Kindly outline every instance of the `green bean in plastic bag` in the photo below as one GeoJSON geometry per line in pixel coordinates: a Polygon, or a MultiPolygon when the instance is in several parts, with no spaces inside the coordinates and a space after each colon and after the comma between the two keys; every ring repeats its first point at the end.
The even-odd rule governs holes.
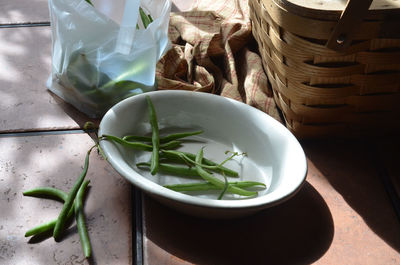
{"type": "MultiPolygon", "coordinates": [[[[98,0],[49,0],[49,5],[52,33],[52,71],[46,86],[54,93],[90,117],[99,118],[115,104],[128,97],[156,89],[155,70],[157,62],[170,46],[168,38],[168,26],[171,2],[167,0],[126,0],[120,9],[120,14],[109,9],[110,1],[98,0]],[[121,18],[118,22],[116,18],[121,18]]],[[[111,1],[112,5],[118,5],[118,1],[111,1]]]]}

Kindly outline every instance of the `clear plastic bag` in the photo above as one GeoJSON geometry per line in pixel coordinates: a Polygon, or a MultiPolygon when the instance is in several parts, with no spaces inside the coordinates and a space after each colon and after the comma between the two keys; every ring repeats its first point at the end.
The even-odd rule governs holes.
{"type": "Polygon", "coordinates": [[[133,95],[149,91],[155,90],[155,71],[157,62],[169,47],[168,32],[168,27],[171,5],[170,0],[125,0],[119,1],[92,0],[94,7],[84,0],[49,0],[49,5],[52,34],[52,71],[46,86],[54,93],[90,117],[100,117],[111,107],[118,102],[133,95]],[[139,5],[154,19],[145,29],[139,14],[139,5]]]}

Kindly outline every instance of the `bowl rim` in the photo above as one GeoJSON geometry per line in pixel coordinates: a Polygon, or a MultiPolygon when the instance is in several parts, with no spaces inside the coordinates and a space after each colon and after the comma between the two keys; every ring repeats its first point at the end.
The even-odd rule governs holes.
{"type": "Polygon", "coordinates": [[[173,191],[162,186],[148,179],[140,174],[131,167],[134,175],[128,174],[112,156],[108,156],[110,149],[111,143],[104,141],[100,141],[100,145],[104,152],[108,161],[111,165],[121,176],[146,193],[151,195],[186,204],[204,207],[218,208],[241,209],[245,208],[247,209],[273,206],[283,202],[295,195],[302,187],[306,179],[308,169],[307,160],[303,148],[295,136],[281,123],[266,113],[256,108],[242,102],[219,95],[203,92],[179,90],[158,90],[144,93],[130,97],[121,101],[108,110],[101,120],[98,133],[100,137],[103,133],[103,128],[113,114],[126,105],[133,104],[137,101],[145,100],[145,96],[155,96],[159,97],[168,96],[175,96],[177,97],[190,95],[194,96],[200,100],[206,100],[211,99],[215,100],[228,101],[236,106],[247,109],[250,111],[261,113],[267,121],[273,124],[281,133],[285,134],[284,137],[300,151],[299,156],[301,160],[298,164],[303,166],[300,169],[299,176],[293,179],[296,183],[291,186],[295,187],[283,194],[279,194],[272,192],[262,196],[252,198],[248,198],[233,200],[220,200],[205,198],[201,198],[178,192],[173,191]]]}

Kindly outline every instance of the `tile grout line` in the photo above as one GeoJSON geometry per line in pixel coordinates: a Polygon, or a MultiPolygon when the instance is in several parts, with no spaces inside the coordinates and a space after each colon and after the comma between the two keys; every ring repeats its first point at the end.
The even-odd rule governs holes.
{"type": "MultiPolygon", "coordinates": [[[[132,186],[133,195],[132,198],[134,222],[132,234],[134,246],[132,248],[134,260],[134,265],[143,265],[143,249],[142,226],[142,195],[140,191],[136,188],[132,186]]],[[[37,130],[6,132],[0,132],[0,138],[13,137],[36,136],[51,135],[70,134],[74,134],[89,133],[81,129],[58,129],[52,130],[41,129],[37,130]]],[[[50,22],[44,21],[46,22],[20,23],[0,24],[0,28],[12,28],[35,27],[45,27],[50,26],[50,22]]]]}
{"type": "MultiPolygon", "coordinates": [[[[132,193],[131,205],[133,206],[132,212],[133,210],[132,239],[132,247],[133,265],[143,265],[143,248],[142,215],[142,193],[137,188],[132,185],[131,187],[132,193]]],[[[81,134],[93,132],[94,131],[85,131],[82,129],[59,129],[57,130],[34,130],[30,131],[8,132],[0,132],[0,138],[13,137],[36,136],[50,135],[73,134],[81,134]]]]}
{"type": "Polygon", "coordinates": [[[131,184],[132,190],[132,198],[133,214],[132,237],[132,243],[135,246],[132,246],[133,262],[134,265],[144,265],[143,258],[143,234],[142,207],[143,199],[141,191],[137,188],[131,184]]]}
{"type": "Polygon", "coordinates": [[[56,129],[50,130],[52,129],[47,130],[43,129],[41,130],[32,130],[8,132],[0,132],[0,138],[13,137],[35,136],[48,135],[72,134],[74,134],[87,133],[82,129],[56,129]]]}
{"type": "Polygon", "coordinates": [[[50,26],[50,22],[48,21],[44,21],[42,22],[26,22],[16,23],[0,24],[0,28],[12,28],[29,27],[43,27],[50,26]]]}

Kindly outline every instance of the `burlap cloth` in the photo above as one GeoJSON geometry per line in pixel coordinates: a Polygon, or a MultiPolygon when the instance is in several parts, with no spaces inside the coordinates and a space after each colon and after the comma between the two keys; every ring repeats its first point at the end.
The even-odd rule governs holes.
{"type": "Polygon", "coordinates": [[[161,59],[157,65],[156,74],[159,89],[178,89],[207,92],[217,94],[240,101],[260,109],[281,122],[273,97],[272,91],[268,84],[267,76],[263,70],[261,58],[256,52],[255,43],[251,33],[251,23],[249,17],[248,0],[227,0],[223,1],[207,0],[195,1],[192,11],[171,13],[169,29],[169,37],[172,43],[172,48],[161,59]]]}

